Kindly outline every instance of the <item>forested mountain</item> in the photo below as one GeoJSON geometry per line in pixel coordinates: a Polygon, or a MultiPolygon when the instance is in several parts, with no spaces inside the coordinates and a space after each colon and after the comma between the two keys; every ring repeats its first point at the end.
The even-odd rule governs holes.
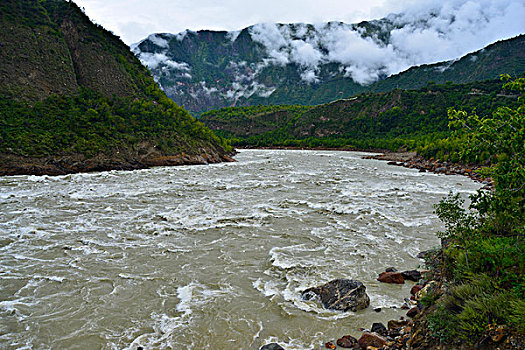
{"type": "Polygon", "coordinates": [[[56,174],[106,169],[135,169],[153,165],[216,162],[226,159],[230,147],[203,125],[174,103],[160,90],[149,72],[118,37],[95,24],[72,2],[61,0],[3,0],[0,4],[0,175],[25,173],[44,174],[56,174]]]}
{"type": "Polygon", "coordinates": [[[461,108],[470,112],[475,111],[481,116],[489,115],[500,106],[514,107],[518,105],[518,95],[502,89],[502,84],[498,79],[489,81],[464,84],[441,84],[429,83],[426,87],[416,90],[407,90],[395,89],[386,93],[364,93],[348,99],[342,99],[326,104],[315,106],[271,106],[231,107],[207,112],[201,115],[201,120],[220,135],[230,138],[234,145],[243,146],[346,147],[367,148],[384,148],[396,150],[400,147],[408,147],[414,149],[418,147],[422,150],[438,139],[445,139],[450,134],[447,113],[449,108],[461,108]]]}
{"type": "MultiPolygon", "coordinates": [[[[156,80],[169,97],[195,114],[218,108],[236,106],[284,104],[316,105],[370,91],[389,91],[395,88],[410,89],[424,87],[428,81],[462,83],[497,78],[502,73],[519,74],[525,71],[525,35],[492,44],[481,50],[450,60],[436,60],[431,53],[410,48],[410,41],[428,29],[428,23],[412,23],[400,21],[395,15],[384,19],[352,24],[333,22],[320,25],[300,24],[258,24],[236,32],[198,31],[187,31],[177,34],[153,34],[132,47],[143,63],[150,68],[156,80]],[[417,66],[427,62],[441,62],[433,64],[417,66]]],[[[444,54],[435,57],[452,57],[444,54]]],[[[436,53],[444,49],[436,48],[436,53]]]]}
{"type": "Polygon", "coordinates": [[[395,88],[408,89],[416,89],[427,85],[428,82],[441,83],[451,82],[456,83],[467,83],[488,80],[497,78],[502,74],[509,74],[516,77],[525,72],[525,34],[514,38],[497,42],[488,46],[481,50],[469,54],[457,60],[453,60],[434,64],[417,66],[383,80],[377,82],[368,87],[368,91],[384,92],[389,91],[395,88]]]}

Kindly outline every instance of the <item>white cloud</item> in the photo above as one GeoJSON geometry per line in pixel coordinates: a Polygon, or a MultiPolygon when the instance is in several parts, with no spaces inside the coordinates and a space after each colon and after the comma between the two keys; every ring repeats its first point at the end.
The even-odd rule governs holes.
{"type": "Polygon", "coordinates": [[[139,57],[140,61],[146,66],[151,69],[153,69],[157,68],[160,64],[165,62],[170,59],[164,54],[160,53],[141,53],[139,57]]]}
{"type": "Polygon", "coordinates": [[[157,34],[150,34],[147,39],[152,42],[157,46],[163,48],[169,48],[169,44],[167,40],[164,39],[157,34]]]}
{"type": "Polygon", "coordinates": [[[346,21],[351,23],[372,18],[372,13],[376,16],[381,17],[387,14],[384,4],[390,0],[369,0],[365,3],[361,0],[325,0],[321,3],[317,0],[267,0],[263,1],[225,0],[218,1],[214,0],[73,0],[80,6],[85,8],[88,15],[106,28],[116,33],[128,44],[134,43],[144,38],[151,33],[178,33],[188,29],[196,31],[201,29],[234,31],[257,23],[274,22],[286,23],[299,22],[320,23],[332,20],[346,21]]]}
{"type": "Polygon", "coordinates": [[[381,76],[396,74],[412,66],[455,59],[473,51],[478,50],[495,41],[525,33],[525,2],[521,0],[502,0],[498,1],[484,0],[475,1],[469,0],[431,0],[427,1],[404,1],[405,13],[389,16],[390,22],[390,39],[386,43],[373,36],[363,37],[364,30],[354,29],[351,25],[336,23],[314,26],[313,32],[305,25],[289,25],[263,24],[255,25],[251,30],[252,39],[264,45],[267,49],[268,59],[265,63],[283,65],[289,62],[299,64],[302,68],[301,77],[307,82],[314,82],[321,63],[334,62],[342,65],[342,70],[357,82],[363,84],[372,83],[381,76]]]}
{"type": "Polygon", "coordinates": [[[319,82],[319,78],[317,76],[315,71],[311,70],[306,70],[300,74],[302,80],[303,80],[308,83],[315,83],[319,82]]]}
{"type": "Polygon", "coordinates": [[[191,68],[187,63],[183,62],[176,62],[168,58],[165,53],[155,53],[141,52],[136,48],[135,52],[138,56],[141,62],[146,66],[151,69],[155,69],[162,65],[170,68],[176,70],[190,72],[191,68]]]}
{"type": "Polygon", "coordinates": [[[210,88],[207,87],[205,81],[201,81],[200,83],[202,91],[207,94],[210,95],[218,92],[218,89],[214,87],[210,88]]]}
{"type": "Polygon", "coordinates": [[[183,41],[187,34],[191,32],[190,30],[185,30],[176,34],[175,35],[176,39],[179,41],[183,41]]]}
{"type": "MultiPolygon", "coordinates": [[[[300,22],[321,23],[331,21],[342,21],[350,23],[384,17],[391,13],[403,13],[399,15],[389,15],[389,19],[400,28],[391,29],[390,41],[385,44],[373,38],[365,39],[348,24],[315,25],[313,31],[307,25],[279,26],[272,24],[262,24],[254,26],[251,31],[252,37],[267,48],[267,58],[255,67],[256,73],[269,64],[284,66],[289,63],[298,63],[303,80],[312,82],[319,74],[319,66],[327,61],[341,64],[343,72],[362,84],[372,82],[380,75],[397,73],[411,66],[453,59],[481,48],[495,41],[525,33],[525,0],[370,0],[365,3],[357,0],[326,0],[321,3],[317,0],[268,0],[261,3],[241,0],[224,0],[220,2],[213,0],[73,0],[78,4],[85,7],[88,14],[98,22],[122,37],[126,43],[135,42],[154,32],[174,32],[180,41],[189,33],[185,29],[231,30],[228,37],[234,41],[241,28],[257,23],[280,23],[300,22]]],[[[141,56],[141,60],[151,67],[168,62],[159,56],[141,56]]],[[[162,48],[166,48],[165,37],[157,36],[149,37],[153,43],[162,48]]]]}
{"type": "Polygon", "coordinates": [[[169,67],[176,70],[185,71],[189,72],[191,69],[189,65],[187,63],[183,62],[176,62],[169,59],[163,62],[169,67]]]}
{"type": "Polygon", "coordinates": [[[237,30],[235,31],[229,31],[227,34],[227,38],[231,40],[233,42],[237,39],[241,32],[241,30],[237,30]]]}
{"type": "Polygon", "coordinates": [[[255,94],[261,97],[269,97],[275,90],[275,88],[269,87],[254,81],[249,84],[243,84],[239,82],[234,82],[229,90],[225,91],[227,92],[222,95],[225,97],[232,100],[237,100],[241,98],[248,98],[255,94]]]}
{"type": "Polygon", "coordinates": [[[293,62],[297,63],[303,67],[314,69],[320,64],[323,59],[323,55],[318,48],[314,47],[311,43],[306,42],[302,40],[293,40],[291,43],[291,49],[290,56],[293,62]]]}

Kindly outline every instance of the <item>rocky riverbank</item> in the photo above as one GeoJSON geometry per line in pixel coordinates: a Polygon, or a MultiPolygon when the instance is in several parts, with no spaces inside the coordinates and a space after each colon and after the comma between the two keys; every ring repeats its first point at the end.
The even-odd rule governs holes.
{"type": "Polygon", "coordinates": [[[76,154],[57,156],[30,157],[8,154],[0,154],[0,176],[21,175],[48,175],[53,176],[77,173],[116,170],[133,170],[144,169],[159,166],[200,165],[224,162],[235,162],[231,154],[226,154],[207,148],[201,148],[198,153],[194,154],[181,153],[176,155],[167,156],[160,153],[154,147],[144,146],[135,151],[120,150],[109,154],[101,154],[88,158],[82,154],[76,154]]]}
{"type": "Polygon", "coordinates": [[[456,163],[444,162],[437,159],[431,158],[427,160],[413,152],[389,152],[381,154],[362,157],[365,159],[373,159],[387,161],[389,165],[401,166],[409,168],[419,169],[420,172],[431,172],[439,174],[452,175],[461,175],[470,177],[474,181],[480,182],[485,185],[485,189],[492,189],[493,186],[491,178],[485,179],[476,171],[482,167],[475,165],[467,165],[456,163]]]}
{"type": "MultiPolygon", "coordinates": [[[[329,340],[323,345],[324,349],[384,350],[420,350],[449,349],[472,350],[476,349],[497,350],[523,349],[525,345],[523,337],[518,334],[514,334],[504,327],[495,325],[486,330],[484,337],[473,346],[468,346],[464,344],[446,345],[440,343],[439,339],[433,335],[429,320],[429,316],[433,314],[437,307],[435,301],[447,294],[447,284],[441,270],[443,263],[443,253],[441,248],[420,253],[418,257],[425,261],[425,266],[429,269],[420,271],[415,270],[399,272],[392,267],[379,274],[377,280],[381,282],[400,284],[410,281],[415,282],[410,291],[410,295],[400,309],[406,310],[406,315],[396,319],[388,321],[386,325],[379,323],[373,323],[369,329],[361,328],[362,334],[358,339],[348,335],[343,335],[338,339],[329,340]]],[[[343,288],[342,293],[340,288],[326,288],[340,285],[342,280],[334,280],[323,286],[311,288],[315,290],[320,289],[324,291],[326,295],[335,295],[335,299],[342,300],[341,294],[347,295],[352,288],[343,288]]],[[[260,350],[285,350],[278,343],[271,343],[260,348],[260,350]]],[[[364,286],[358,282],[363,290],[364,286]]],[[[374,311],[380,312],[382,310],[378,309],[374,311]]]]}
{"type": "Polygon", "coordinates": [[[390,320],[386,326],[381,323],[373,323],[370,329],[362,329],[363,333],[359,340],[349,335],[345,335],[335,341],[330,341],[325,344],[326,349],[397,350],[420,350],[451,349],[472,350],[476,349],[495,350],[502,350],[521,349],[525,348],[524,340],[522,335],[512,333],[504,326],[495,325],[487,329],[483,337],[473,346],[468,346],[464,344],[445,345],[440,343],[439,339],[433,335],[428,316],[433,314],[437,307],[435,301],[444,296],[448,293],[447,284],[440,268],[443,264],[443,256],[442,249],[424,251],[417,256],[423,259],[428,270],[421,271],[419,275],[417,271],[397,272],[393,267],[378,275],[378,280],[387,283],[403,283],[404,279],[417,280],[416,284],[411,288],[410,297],[405,299],[405,303],[401,308],[407,310],[406,315],[397,320],[390,320]]]}

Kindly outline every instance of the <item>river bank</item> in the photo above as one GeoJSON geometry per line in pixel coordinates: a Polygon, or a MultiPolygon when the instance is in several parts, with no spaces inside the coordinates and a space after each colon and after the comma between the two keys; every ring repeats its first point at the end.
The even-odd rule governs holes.
{"type": "Polygon", "coordinates": [[[478,165],[467,165],[459,163],[444,162],[434,158],[426,159],[420,156],[415,152],[387,152],[376,155],[364,156],[363,159],[373,159],[387,161],[389,165],[400,166],[418,169],[422,172],[431,172],[439,174],[452,175],[458,175],[467,176],[474,181],[479,182],[485,185],[485,189],[492,189],[493,185],[491,179],[484,179],[477,171],[482,167],[478,165]]]}
{"type": "MultiPolygon", "coordinates": [[[[405,305],[401,308],[408,310],[405,316],[388,321],[386,326],[381,323],[373,323],[369,329],[362,329],[363,333],[359,340],[347,334],[336,340],[328,341],[324,347],[328,349],[336,349],[343,348],[367,350],[423,350],[448,349],[475,350],[479,349],[490,350],[512,350],[525,348],[525,340],[524,335],[514,331],[503,325],[491,324],[486,330],[481,338],[474,341],[474,345],[459,343],[444,345],[432,328],[430,319],[438,307],[436,301],[450,294],[449,285],[443,273],[444,257],[443,250],[444,246],[437,249],[422,252],[417,256],[425,262],[426,270],[421,271],[421,278],[412,286],[409,297],[405,298],[405,305]]],[[[399,274],[393,267],[379,275],[392,274],[399,274]]],[[[401,283],[391,279],[386,283],[401,283]]]]}
{"type": "Polygon", "coordinates": [[[201,165],[225,162],[235,162],[231,154],[224,154],[212,149],[201,148],[200,153],[190,154],[183,153],[169,156],[161,154],[153,147],[145,147],[136,151],[116,151],[111,154],[100,154],[88,158],[82,154],[78,154],[35,157],[6,154],[0,154],[0,176],[25,175],[45,175],[54,176],[81,173],[116,170],[134,170],[145,169],[160,166],[201,165]]]}

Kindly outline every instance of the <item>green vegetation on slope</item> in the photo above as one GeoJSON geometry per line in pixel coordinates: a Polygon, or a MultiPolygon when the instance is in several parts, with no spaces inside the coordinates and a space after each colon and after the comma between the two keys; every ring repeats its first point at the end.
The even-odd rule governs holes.
{"type": "Polygon", "coordinates": [[[436,206],[436,212],[445,224],[446,230],[438,235],[446,242],[444,250],[445,259],[443,268],[448,278],[449,286],[441,296],[427,298],[434,311],[429,317],[431,332],[443,343],[453,345],[459,341],[475,346],[479,346],[484,334],[498,326],[505,326],[509,331],[525,334],[525,209],[525,78],[507,82],[506,87],[521,93],[519,107],[499,107],[491,116],[481,117],[461,111],[450,110],[451,126],[459,127],[457,134],[465,141],[461,153],[462,161],[471,161],[478,153],[489,152],[493,157],[493,165],[482,170],[485,175],[492,177],[495,187],[494,191],[480,191],[470,197],[471,203],[468,210],[464,209],[463,202],[458,195],[451,195],[436,206]]]}
{"type": "Polygon", "coordinates": [[[30,105],[10,99],[0,99],[0,152],[24,156],[41,156],[82,154],[89,158],[101,153],[110,155],[113,151],[134,150],[140,142],[148,142],[163,154],[179,154],[190,150],[209,146],[210,141],[219,147],[230,150],[229,146],[201,123],[195,120],[187,113],[166,97],[152,101],[140,99],[109,98],[87,89],[74,96],[53,96],[30,105]]]}
{"type": "MultiPolygon", "coordinates": [[[[5,173],[25,173],[23,166],[18,167],[25,157],[42,158],[41,164],[60,157],[74,155],[86,160],[99,155],[112,156],[124,153],[128,165],[131,161],[137,167],[144,167],[142,152],[151,153],[156,157],[184,155],[199,157],[204,154],[215,157],[221,157],[231,150],[230,146],[168,98],[159,88],[149,72],[116,36],[91,22],[73,2],[58,0],[4,0],[0,6],[0,56],[2,63],[0,74],[0,154],[5,167],[11,168],[5,173]]],[[[108,161],[118,167],[118,160],[114,157],[108,161]]],[[[98,163],[101,168],[113,167],[98,163]]]]}
{"type": "Polygon", "coordinates": [[[521,35],[514,38],[502,40],[490,45],[483,49],[466,55],[458,60],[454,60],[427,65],[416,66],[398,74],[394,75],[370,85],[367,91],[382,92],[390,91],[395,88],[410,89],[416,89],[424,86],[430,81],[440,84],[450,81],[456,83],[466,83],[494,79],[504,73],[508,73],[515,77],[517,77],[525,71],[525,35],[521,35]]]}
{"type": "Polygon", "coordinates": [[[440,85],[430,83],[423,89],[406,91],[397,90],[387,93],[369,93],[313,107],[283,106],[260,106],[223,109],[202,114],[200,119],[219,134],[230,139],[233,145],[242,146],[346,147],[354,147],[363,149],[378,148],[394,150],[401,148],[416,150],[428,157],[436,156],[443,160],[453,156],[458,161],[457,147],[461,140],[452,136],[448,126],[447,112],[450,107],[457,108],[461,106],[470,112],[475,111],[481,115],[488,115],[499,107],[506,105],[517,106],[517,94],[502,90],[499,80],[467,84],[448,84],[440,85]]]}

